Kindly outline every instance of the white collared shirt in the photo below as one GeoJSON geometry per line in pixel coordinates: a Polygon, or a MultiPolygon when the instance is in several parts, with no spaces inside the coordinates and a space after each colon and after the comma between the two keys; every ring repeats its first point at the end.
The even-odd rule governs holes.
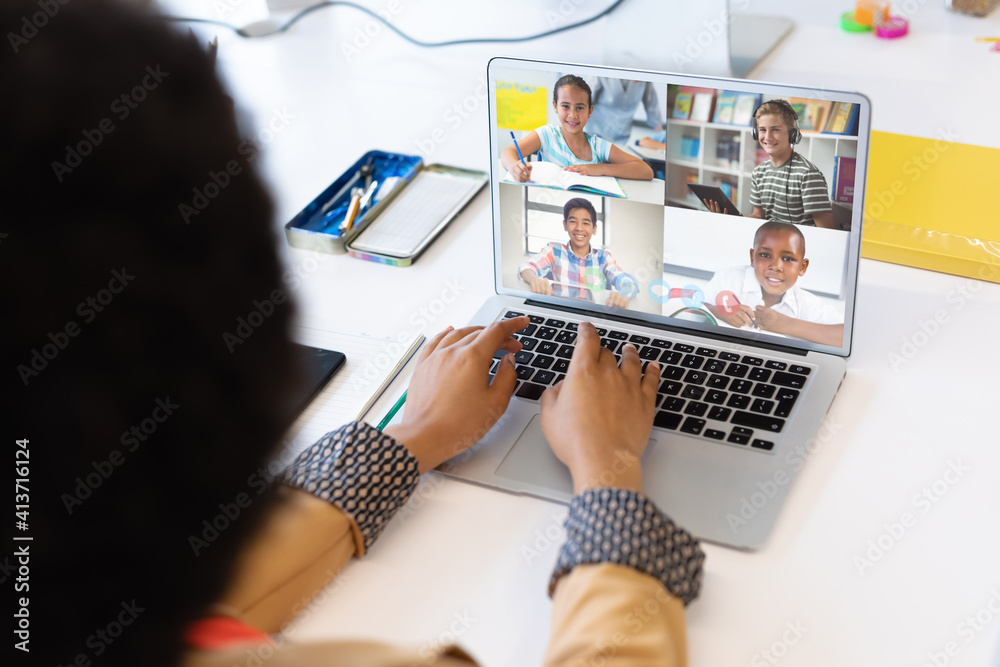
{"type": "MultiPolygon", "coordinates": [[[[705,289],[705,298],[707,303],[714,305],[718,293],[727,290],[733,292],[741,303],[753,309],[760,305],[764,305],[761,286],[757,279],[752,266],[738,266],[717,271],[705,289]]],[[[843,324],[843,318],[834,308],[809,292],[793,285],[773,308],[774,311],[800,320],[822,324],[843,324]]]]}

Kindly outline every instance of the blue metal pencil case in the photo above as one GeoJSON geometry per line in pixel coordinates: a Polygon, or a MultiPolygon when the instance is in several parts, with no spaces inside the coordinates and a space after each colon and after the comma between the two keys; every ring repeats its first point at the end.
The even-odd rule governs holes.
{"type": "Polygon", "coordinates": [[[291,247],[331,253],[345,253],[347,244],[365,229],[406,185],[421,168],[422,158],[414,156],[374,150],[366,153],[290,221],[285,226],[286,236],[291,247]],[[346,219],[353,213],[353,218],[349,225],[346,219]],[[352,205],[357,208],[356,213],[351,211],[352,205]]]}

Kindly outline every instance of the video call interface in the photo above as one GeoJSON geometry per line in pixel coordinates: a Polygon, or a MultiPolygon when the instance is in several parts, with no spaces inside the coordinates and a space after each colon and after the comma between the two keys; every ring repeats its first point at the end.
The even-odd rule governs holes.
{"type": "Polygon", "coordinates": [[[502,284],[509,289],[584,301],[592,304],[839,348],[843,343],[860,108],[857,103],[595,76],[589,71],[556,71],[495,67],[495,137],[501,228],[502,284]]]}

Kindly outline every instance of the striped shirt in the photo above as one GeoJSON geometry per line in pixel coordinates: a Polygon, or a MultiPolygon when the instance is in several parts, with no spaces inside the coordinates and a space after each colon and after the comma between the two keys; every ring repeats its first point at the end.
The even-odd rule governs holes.
{"type": "Polygon", "coordinates": [[[526,268],[532,271],[540,278],[546,278],[557,283],[586,286],[596,293],[612,288],[629,298],[638,294],[638,283],[634,277],[621,269],[608,250],[592,249],[585,258],[577,257],[568,245],[551,242],[529,260],[518,267],[519,276],[526,268]]]}
{"type": "Polygon", "coordinates": [[[611,144],[598,136],[584,133],[591,148],[592,159],[588,161],[577,158],[567,145],[559,127],[551,126],[545,126],[535,129],[541,143],[540,151],[542,161],[551,162],[563,167],[578,164],[598,164],[610,162],[611,144]]]}
{"type": "Polygon", "coordinates": [[[763,162],[753,170],[751,180],[750,205],[763,209],[766,220],[777,221],[810,226],[816,226],[812,216],[818,213],[833,211],[828,188],[824,176],[816,166],[794,151],[791,158],[784,164],[776,168],[772,166],[770,160],[763,162]]]}

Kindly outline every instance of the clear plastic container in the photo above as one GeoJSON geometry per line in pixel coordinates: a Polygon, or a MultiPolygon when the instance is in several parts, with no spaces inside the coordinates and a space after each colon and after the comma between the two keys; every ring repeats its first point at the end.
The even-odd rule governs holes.
{"type": "Polygon", "coordinates": [[[1000,0],[945,0],[945,6],[954,11],[971,14],[977,16],[986,16],[996,8],[1000,4],[1000,0]]]}

